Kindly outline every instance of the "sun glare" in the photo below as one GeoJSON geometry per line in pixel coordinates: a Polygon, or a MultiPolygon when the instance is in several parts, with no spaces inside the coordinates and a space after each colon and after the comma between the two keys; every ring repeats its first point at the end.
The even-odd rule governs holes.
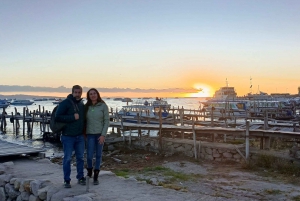
{"type": "Polygon", "coordinates": [[[192,93],[191,92],[190,97],[212,97],[213,95],[213,89],[209,86],[205,84],[197,84],[199,83],[195,84],[194,85],[193,87],[197,90],[199,91],[196,93],[192,93]]]}

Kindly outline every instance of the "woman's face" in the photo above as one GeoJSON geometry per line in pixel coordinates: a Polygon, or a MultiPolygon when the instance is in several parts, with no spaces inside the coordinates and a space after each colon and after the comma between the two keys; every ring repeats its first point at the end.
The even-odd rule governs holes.
{"type": "Polygon", "coordinates": [[[92,90],[89,92],[89,98],[94,102],[95,100],[96,102],[98,97],[96,91],[92,90]]]}

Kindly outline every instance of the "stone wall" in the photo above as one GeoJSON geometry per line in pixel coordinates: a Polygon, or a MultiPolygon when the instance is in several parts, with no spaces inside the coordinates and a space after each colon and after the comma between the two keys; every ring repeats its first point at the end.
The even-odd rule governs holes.
{"type": "MultiPolygon", "coordinates": [[[[48,180],[40,180],[25,178],[17,178],[13,176],[15,175],[9,174],[13,168],[14,164],[13,162],[7,162],[3,163],[0,163],[0,201],[54,201],[51,199],[52,195],[56,193],[60,187],[58,187],[52,183],[48,180]]],[[[69,197],[62,193],[61,196],[63,201],[72,201],[93,200],[90,198],[90,194],[86,194],[75,196],[69,197]]]]}
{"type": "MultiPolygon", "coordinates": [[[[241,162],[244,158],[238,153],[237,149],[239,149],[243,155],[244,153],[244,145],[236,145],[223,143],[203,142],[198,141],[196,144],[197,159],[198,158],[209,160],[220,161],[230,161],[241,162]],[[199,143],[200,145],[200,151],[199,148],[199,143]]],[[[195,157],[194,144],[193,140],[183,139],[176,139],[162,138],[163,146],[163,152],[172,154],[177,153],[185,155],[191,157],[195,157]]],[[[139,139],[137,138],[133,141],[131,146],[138,148],[156,152],[159,152],[159,143],[158,138],[154,138],[148,137],[144,138],[139,139]]]]}

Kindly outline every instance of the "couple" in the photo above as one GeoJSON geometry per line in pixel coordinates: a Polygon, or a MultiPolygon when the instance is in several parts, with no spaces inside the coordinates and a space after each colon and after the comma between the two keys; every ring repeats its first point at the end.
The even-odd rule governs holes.
{"type": "Polygon", "coordinates": [[[67,124],[62,131],[61,140],[63,145],[64,157],[63,162],[64,184],[64,188],[71,188],[70,181],[72,152],[75,151],[76,158],[77,174],[78,183],[82,185],[86,185],[86,180],[84,176],[84,161],[85,139],[85,134],[86,132],[87,146],[87,176],[92,177],[94,172],[93,182],[95,185],[99,185],[98,177],[100,170],[100,165],[102,157],[102,150],[109,124],[109,114],[107,105],[101,98],[99,93],[94,87],[87,92],[87,102],[84,106],[81,96],[82,96],[82,87],[78,85],[72,86],[72,94],[69,94],[65,100],[60,103],[56,111],[55,120],[59,122],[63,122],[67,124]],[[96,160],[93,172],[93,160],[94,150],[96,153],[96,160]]]}

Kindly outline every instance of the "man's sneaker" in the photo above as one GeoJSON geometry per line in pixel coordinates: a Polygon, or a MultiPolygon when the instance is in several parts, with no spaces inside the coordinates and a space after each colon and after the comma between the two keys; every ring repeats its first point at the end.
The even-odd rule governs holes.
{"type": "Polygon", "coordinates": [[[85,185],[86,185],[86,179],[87,178],[83,177],[82,178],[78,180],[78,184],[85,185]]]}
{"type": "Polygon", "coordinates": [[[71,188],[71,186],[70,181],[65,181],[64,184],[64,188],[71,188]]]}

